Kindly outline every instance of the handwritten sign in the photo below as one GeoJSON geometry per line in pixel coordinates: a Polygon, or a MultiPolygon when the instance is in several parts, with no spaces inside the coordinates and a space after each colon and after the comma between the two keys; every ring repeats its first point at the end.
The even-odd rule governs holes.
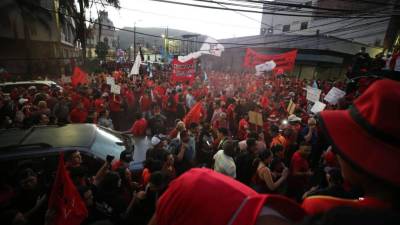
{"type": "Polygon", "coordinates": [[[326,106],[327,105],[319,101],[316,101],[314,105],[313,106],[310,111],[315,114],[316,114],[324,110],[326,106]]]}
{"type": "Polygon", "coordinates": [[[306,97],[308,101],[315,102],[319,101],[321,93],[321,90],[317,88],[314,88],[310,86],[306,86],[308,87],[306,89],[307,93],[306,97]]]}
{"type": "Polygon", "coordinates": [[[346,94],[345,92],[340,89],[333,87],[328,93],[325,97],[324,100],[329,103],[333,105],[337,104],[339,100],[345,96],[346,94]]]}
{"type": "Polygon", "coordinates": [[[296,104],[291,100],[293,99],[291,99],[288,105],[287,110],[288,114],[291,115],[294,113],[296,106],[296,104]]]}
{"type": "Polygon", "coordinates": [[[249,122],[258,126],[263,126],[263,123],[262,114],[258,112],[250,111],[249,112],[249,122]]]}
{"type": "Polygon", "coordinates": [[[112,86],[113,85],[115,84],[115,81],[113,77],[106,77],[106,82],[107,84],[112,86]]]}
{"type": "Polygon", "coordinates": [[[121,87],[118,85],[111,85],[111,93],[118,94],[120,94],[121,90],[121,87]]]}

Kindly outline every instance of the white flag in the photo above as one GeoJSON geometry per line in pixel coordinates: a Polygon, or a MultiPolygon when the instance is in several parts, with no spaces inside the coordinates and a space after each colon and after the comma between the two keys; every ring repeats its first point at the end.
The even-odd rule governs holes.
{"type": "Polygon", "coordinates": [[[140,66],[142,62],[141,59],[140,53],[138,53],[136,57],[135,61],[129,74],[129,76],[134,75],[138,75],[139,73],[140,66]]]}
{"type": "Polygon", "coordinates": [[[220,57],[222,53],[224,50],[224,46],[218,43],[219,42],[215,39],[210,37],[207,37],[206,41],[205,39],[205,42],[200,49],[200,53],[201,52],[204,54],[209,54],[220,57]]]}
{"type": "Polygon", "coordinates": [[[262,64],[260,64],[255,66],[256,71],[256,75],[261,75],[263,71],[264,72],[268,72],[271,71],[276,67],[276,63],[272,60],[266,62],[262,64]]]}

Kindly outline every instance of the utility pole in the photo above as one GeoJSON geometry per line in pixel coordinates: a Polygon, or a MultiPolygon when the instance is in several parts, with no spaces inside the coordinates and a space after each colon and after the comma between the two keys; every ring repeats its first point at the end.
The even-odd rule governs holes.
{"type": "Polygon", "coordinates": [[[134,50],[133,57],[134,55],[133,59],[136,60],[136,20],[134,23],[134,41],[133,39],[134,45],[134,49],[133,47],[134,50]]]}

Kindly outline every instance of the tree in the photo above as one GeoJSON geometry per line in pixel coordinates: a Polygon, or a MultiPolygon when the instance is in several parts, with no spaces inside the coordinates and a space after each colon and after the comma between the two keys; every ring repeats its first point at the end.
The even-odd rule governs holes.
{"type": "Polygon", "coordinates": [[[12,29],[16,39],[18,38],[17,34],[18,34],[16,26],[12,26],[12,18],[10,17],[15,11],[21,16],[23,25],[25,48],[26,52],[25,52],[27,63],[27,73],[31,75],[32,73],[32,53],[31,34],[37,27],[39,25],[43,27],[48,31],[49,39],[50,39],[52,34],[49,22],[53,20],[52,16],[51,11],[45,8],[40,5],[41,0],[10,0],[1,5],[0,10],[0,23],[4,26],[12,29]]]}
{"type": "Polygon", "coordinates": [[[103,42],[98,42],[96,46],[95,52],[96,52],[98,58],[102,60],[105,60],[108,53],[108,49],[109,49],[108,45],[103,42]]]}
{"type": "MultiPolygon", "coordinates": [[[[85,10],[90,7],[89,0],[77,0],[79,8],[79,12],[77,17],[79,18],[77,22],[77,38],[80,40],[82,48],[82,53],[83,59],[85,62],[86,58],[86,41],[87,33],[85,14],[85,10]]],[[[112,6],[118,9],[120,8],[120,4],[119,0],[98,0],[97,4],[101,4],[104,8],[107,5],[112,6]]],[[[70,0],[60,0],[63,1],[72,1],[70,0]]]]}

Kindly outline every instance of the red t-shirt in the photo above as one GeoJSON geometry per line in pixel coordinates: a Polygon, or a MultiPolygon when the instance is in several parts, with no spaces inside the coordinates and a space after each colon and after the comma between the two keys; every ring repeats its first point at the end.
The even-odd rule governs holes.
{"type": "Polygon", "coordinates": [[[104,100],[101,98],[97,98],[99,99],[96,99],[94,103],[96,109],[96,113],[97,111],[98,113],[104,110],[104,100]]]}
{"type": "Polygon", "coordinates": [[[110,97],[110,111],[113,112],[117,112],[121,111],[121,101],[119,96],[114,96],[116,97],[110,97]]]}
{"type": "Polygon", "coordinates": [[[85,123],[87,119],[88,113],[85,109],[81,110],[77,108],[76,108],[72,110],[70,114],[70,118],[72,123],[85,123]]]}
{"type": "Polygon", "coordinates": [[[149,111],[151,107],[151,99],[147,96],[149,95],[143,95],[140,100],[140,104],[141,110],[142,112],[149,111]]]}
{"type": "Polygon", "coordinates": [[[247,133],[246,129],[248,129],[249,125],[249,124],[245,119],[241,119],[239,122],[239,126],[237,135],[239,140],[245,140],[247,137],[247,133]]]}
{"type": "Polygon", "coordinates": [[[135,122],[130,130],[133,135],[136,136],[145,136],[147,127],[148,125],[147,121],[143,118],[140,119],[136,121],[135,122]]]}
{"type": "Polygon", "coordinates": [[[295,188],[304,188],[307,183],[307,177],[305,176],[294,176],[292,175],[296,172],[307,172],[309,169],[309,164],[307,160],[301,156],[301,155],[297,150],[293,155],[291,161],[290,173],[291,175],[289,183],[289,185],[295,188]]]}

